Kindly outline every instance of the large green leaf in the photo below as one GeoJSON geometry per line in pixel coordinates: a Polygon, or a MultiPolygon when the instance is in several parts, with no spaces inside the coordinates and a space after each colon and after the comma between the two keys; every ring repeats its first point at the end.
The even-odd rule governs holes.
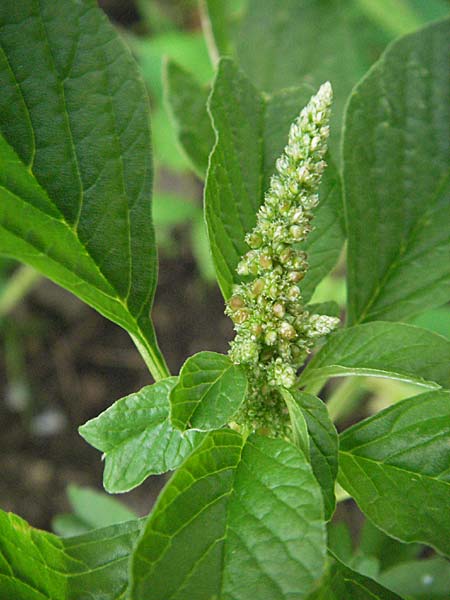
{"type": "Polygon", "coordinates": [[[310,439],[310,458],[313,472],[321,487],[324,501],[325,518],[329,520],[334,512],[335,504],[335,482],[338,470],[338,436],[335,428],[329,416],[326,406],[323,401],[313,395],[295,390],[292,395],[304,416],[310,439]]]}
{"type": "Polygon", "coordinates": [[[350,323],[366,321],[406,319],[426,309],[446,302],[450,297],[450,238],[448,224],[450,217],[448,154],[450,149],[450,87],[448,38],[450,34],[450,20],[445,20],[401,39],[390,47],[371,71],[353,91],[346,114],[344,142],[344,173],[346,208],[348,227],[348,286],[350,323]]]}
{"type": "Polygon", "coordinates": [[[128,584],[128,565],[129,557],[143,523],[137,520],[93,531],[85,535],[63,539],[31,527],[18,516],[0,511],[0,597],[5,600],[124,600],[128,584]]]}
{"type": "Polygon", "coordinates": [[[405,542],[417,541],[426,543],[443,552],[450,553],[450,520],[447,515],[450,502],[450,447],[448,443],[450,432],[450,392],[441,390],[427,393],[407,399],[352,427],[340,435],[340,469],[339,482],[355,499],[363,512],[379,527],[389,534],[405,542]]]}
{"type": "Polygon", "coordinates": [[[312,389],[319,389],[326,378],[351,375],[373,376],[391,378],[419,384],[429,388],[450,387],[450,342],[437,334],[408,324],[381,322],[374,322],[340,330],[331,336],[328,341],[307,366],[301,377],[301,383],[312,389]]]}
{"type": "Polygon", "coordinates": [[[196,599],[247,600],[254,597],[263,600],[302,599],[306,597],[314,580],[321,575],[325,550],[325,536],[320,489],[305,458],[299,450],[287,442],[253,435],[245,441],[239,434],[229,429],[210,433],[203,443],[175,474],[163,492],[149,518],[134,554],[132,564],[132,591],[134,600],[175,600],[196,599]]]}
{"type": "MultiPolygon", "coordinates": [[[[269,184],[269,180],[275,169],[275,162],[287,142],[289,127],[314,92],[307,86],[283,91],[272,96],[261,95],[230,59],[222,59],[210,99],[210,110],[216,135],[216,144],[210,159],[205,192],[205,207],[210,243],[219,284],[226,299],[231,295],[232,284],[240,282],[235,270],[241,257],[248,249],[243,237],[255,226],[257,212],[269,184]]],[[[321,203],[316,213],[315,230],[309,237],[305,247],[308,254],[310,269],[303,283],[303,296],[307,301],[318,282],[335,265],[343,244],[343,234],[340,220],[341,194],[339,176],[331,164],[326,171],[320,191],[321,203]]]]}
{"type": "Polygon", "coordinates": [[[238,365],[234,365],[227,356],[212,352],[200,352],[187,360],[181,369],[178,382],[172,390],[170,397],[171,411],[170,417],[173,425],[179,429],[183,430],[191,428],[205,431],[219,428],[228,423],[239,408],[245,397],[247,389],[247,380],[244,369],[238,365]]]}
{"type": "Polygon", "coordinates": [[[364,576],[348,567],[334,557],[330,557],[327,571],[317,588],[308,598],[308,600],[401,600],[401,597],[383,587],[368,577],[364,576]]]}
{"type": "Polygon", "coordinates": [[[203,437],[199,432],[189,431],[184,434],[172,427],[169,417],[169,395],[177,381],[177,377],[171,377],[121,399],[116,402],[104,412],[79,428],[80,434],[93,446],[105,454],[105,466],[103,482],[106,490],[111,493],[119,493],[128,491],[139,485],[150,475],[163,473],[175,469],[188,456],[203,437]]]}
{"type": "Polygon", "coordinates": [[[168,372],[157,346],[149,315],[156,283],[156,254],[151,213],[152,165],[146,93],[129,52],[92,0],[6,0],[0,3],[0,228],[0,252],[28,263],[78,296],[130,332],[156,379],[168,372]]]}

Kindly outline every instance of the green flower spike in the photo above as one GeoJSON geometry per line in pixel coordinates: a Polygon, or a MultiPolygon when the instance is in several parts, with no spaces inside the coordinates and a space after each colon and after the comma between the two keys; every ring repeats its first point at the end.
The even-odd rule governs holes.
{"type": "Polygon", "coordinates": [[[308,267],[306,254],[295,246],[306,238],[311,230],[312,212],[319,202],[318,189],[326,164],[323,159],[327,149],[332,91],[330,83],[324,83],[302,111],[290,129],[288,143],[276,164],[276,172],[272,177],[264,202],[258,212],[256,227],[245,237],[250,249],[242,258],[236,270],[241,276],[253,276],[253,281],[235,286],[233,295],[227,303],[226,313],[233,319],[236,335],[231,344],[229,355],[234,363],[247,365],[250,385],[248,397],[236,419],[237,424],[252,429],[264,429],[275,435],[285,435],[288,427],[289,417],[277,387],[291,388],[295,384],[297,370],[304,362],[316,340],[332,331],[338,325],[339,319],[324,315],[309,314],[302,302],[301,291],[298,285],[304,277],[308,267]]]}

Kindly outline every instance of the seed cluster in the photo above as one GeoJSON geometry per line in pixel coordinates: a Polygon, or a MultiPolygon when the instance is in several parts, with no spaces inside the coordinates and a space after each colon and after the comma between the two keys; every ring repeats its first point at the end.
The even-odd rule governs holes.
{"type": "Polygon", "coordinates": [[[242,276],[252,276],[252,281],[235,286],[232,297],[228,301],[226,311],[233,321],[236,335],[228,352],[234,363],[249,365],[250,393],[241,417],[253,426],[274,428],[274,421],[280,420],[280,428],[285,419],[280,414],[284,406],[276,389],[278,385],[289,389],[294,385],[298,368],[303,364],[316,339],[329,333],[338,323],[338,319],[324,315],[310,314],[303,305],[299,284],[305,276],[308,266],[306,253],[298,248],[298,243],[304,241],[311,230],[312,211],[318,205],[318,188],[326,164],[323,159],[327,149],[332,91],[330,83],[325,83],[302,111],[290,129],[288,143],[276,164],[276,172],[272,177],[264,202],[258,212],[256,227],[245,237],[250,249],[242,258],[236,270],[242,276]]]}

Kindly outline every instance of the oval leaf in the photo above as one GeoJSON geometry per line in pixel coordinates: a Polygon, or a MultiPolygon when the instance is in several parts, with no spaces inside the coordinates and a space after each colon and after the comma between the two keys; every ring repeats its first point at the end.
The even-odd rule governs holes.
{"type": "MultiPolygon", "coordinates": [[[[205,190],[205,212],[211,249],[219,284],[226,300],[232,294],[232,285],[241,281],[235,269],[241,257],[249,249],[243,237],[255,227],[257,211],[261,204],[275,168],[275,162],[287,142],[289,128],[314,91],[307,86],[285,90],[271,96],[260,94],[230,59],[222,59],[209,102],[209,107],[216,135],[216,144],[210,158],[205,190]]],[[[305,301],[309,300],[316,285],[336,263],[342,248],[344,237],[339,216],[342,212],[340,178],[333,166],[328,164],[319,193],[321,202],[316,212],[313,231],[304,246],[308,254],[309,270],[306,278],[302,283],[302,293],[305,301]]]]}
{"type": "Polygon", "coordinates": [[[244,399],[247,389],[247,380],[244,369],[238,365],[234,365],[227,356],[211,352],[201,352],[187,359],[181,370],[178,383],[173,389],[170,396],[171,410],[171,420],[174,426],[181,430],[190,429],[206,430],[217,429],[228,423],[239,408],[244,399]]]}
{"type": "Polygon", "coordinates": [[[428,544],[443,552],[450,554],[450,522],[448,518],[448,507],[450,503],[450,447],[448,443],[450,432],[450,391],[435,391],[407,399],[352,427],[340,436],[340,471],[339,482],[355,499],[363,512],[379,527],[391,535],[405,542],[419,541],[428,544]]]}
{"type": "Polygon", "coordinates": [[[9,600],[41,600],[45,598],[55,600],[123,600],[128,586],[128,569],[129,557],[141,529],[142,521],[136,520],[96,530],[80,536],[62,539],[52,534],[35,529],[18,516],[0,510],[0,597],[9,600]]]}
{"type": "Polygon", "coordinates": [[[171,377],[121,399],[105,411],[79,428],[79,432],[85,440],[104,454],[105,464],[103,483],[106,490],[111,493],[119,493],[126,492],[141,484],[148,476],[174,470],[192,451],[204,437],[200,432],[190,431],[183,434],[172,426],[169,417],[169,395],[179,378],[171,377]]]}
{"type": "Polygon", "coordinates": [[[401,39],[390,47],[375,66],[354,90],[347,108],[344,139],[344,173],[346,209],[348,224],[348,283],[350,323],[379,320],[402,320],[447,301],[450,297],[450,238],[449,234],[450,208],[448,158],[450,147],[450,84],[448,39],[450,35],[450,20],[446,19],[401,39]]]}
{"type": "Polygon", "coordinates": [[[305,458],[297,448],[287,442],[252,435],[246,442],[236,431],[225,430],[210,433],[204,442],[171,479],[155,506],[135,551],[132,563],[132,592],[134,600],[161,600],[210,599],[215,597],[224,600],[247,600],[252,597],[262,600],[284,600],[291,597],[300,600],[306,597],[314,580],[320,576],[324,562],[325,536],[320,489],[305,458]]]}
{"type": "Polygon", "coordinates": [[[430,331],[406,324],[377,322],[360,325],[341,330],[330,336],[329,340],[308,365],[301,377],[301,383],[315,389],[320,389],[322,383],[326,378],[350,375],[361,375],[391,378],[411,382],[431,388],[450,387],[450,341],[430,331]]]}

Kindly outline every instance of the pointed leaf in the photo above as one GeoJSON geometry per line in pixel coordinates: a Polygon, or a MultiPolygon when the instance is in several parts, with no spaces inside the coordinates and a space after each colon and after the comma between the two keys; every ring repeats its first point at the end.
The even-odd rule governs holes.
{"type": "Polygon", "coordinates": [[[156,283],[156,255],[151,212],[152,165],[146,92],[130,54],[94,1],[6,0],[0,3],[0,174],[0,252],[28,263],[81,298],[130,333],[157,379],[167,372],[157,346],[149,315],[156,283]]]}
{"type": "Polygon", "coordinates": [[[204,442],[172,478],[157,502],[135,551],[132,564],[132,591],[134,600],[161,600],[210,599],[215,597],[224,600],[246,600],[253,597],[263,600],[305,599],[314,580],[321,575],[324,557],[324,528],[320,490],[304,457],[297,448],[287,442],[253,435],[245,442],[239,434],[230,430],[210,433],[204,442]]]}
{"type": "Polygon", "coordinates": [[[320,389],[321,385],[326,378],[350,375],[359,375],[383,377],[407,381],[431,388],[441,387],[450,387],[450,371],[448,367],[450,360],[450,341],[430,331],[406,324],[376,322],[361,325],[341,330],[332,335],[324,346],[307,366],[301,377],[301,384],[320,389]]]}
{"type": "Polygon", "coordinates": [[[325,519],[329,520],[333,514],[335,507],[335,482],[338,470],[338,436],[335,428],[329,416],[327,408],[323,401],[313,395],[294,390],[292,395],[298,407],[303,413],[310,439],[310,456],[312,468],[315,476],[321,487],[324,501],[325,519]]]}
{"type": "Polygon", "coordinates": [[[450,148],[450,79],[448,67],[449,51],[447,42],[450,32],[450,19],[434,24],[401,39],[390,47],[370,72],[354,90],[347,109],[344,142],[344,175],[349,238],[348,259],[349,319],[351,323],[379,320],[403,320],[432,307],[445,303],[450,297],[450,239],[448,225],[450,216],[448,156],[450,148]]]}
{"type": "MultiPolygon", "coordinates": [[[[289,127],[309,99],[314,90],[306,86],[288,90],[269,96],[260,94],[230,59],[222,59],[210,99],[210,110],[216,135],[216,145],[210,158],[205,191],[205,211],[212,254],[220,287],[225,298],[230,297],[233,283],[240,283],[236,268],[241,256],[249,249],[243,238],[255,225],[257,211],[262,202],[275,168],[275,163],[287,142],[289,127]]],[[[302,288],[304,299],[308,300],[317,284],[336,262],[343,244],[343,235],[340,218],[341,192],[339,176],[333,167],[329,164],[319,191],[321,200],[314,223],[315,229],[304,246],[308,254],[310,268],[302,288]]]]}
{"type": "Polygon", "coordinates": [[[203,438],[201,432],[189,431],[184,434],[173,428],[169,418],[169,395],[177,381],[177,377],[171,377],[121,399],[105,411],[79,428],[80,433],[88,443],[105,454],[105,466],[103,483],[106,490],[111,493],[120,493],[128,491],[141,484],[148,476],[174,470],[187,457],[203,438]]]}
{"type": "Polygon", "coordinates": [[[405,542],[419,541],[428,544],[443,552],[450,553],[450,523],[447,512],[450,501],[450,448],[448,443],[450,432],[450,391],[434,391],[407,399],[350,428],[340,436],[340,471],[339,482],[355,499],[366,516],[387,533],[405,542]]]}
{"type": "Polygon", "coordinates": [[[172,424],[179,429],[183,430],[191,428],[205,431],[212,429],[217,429],[228,423],[239,408],[244,399],[247,389],[247,379],[244,371],[241,366],[233,364],[227,356],[212,352],[201,352],[187,359],[181,370],[178,383],[174,387],[170,396],[172,424]]]}
{"type": "Polygon", "coordinates": [[[1,599],[41,600],[45,598],[55,600],[123,600],[128,586],[128,564],[129,556],[140,532],[142,523],[137,520],[93,531],[80,536],[62,539],[54,535],[32,528],[18,516],[0,511],[0,595],[1,599]]]}
{"type": "Polygon", "coordinates": [[[292,440],[296,446],[300,449],[309,461],[311,462],[310,451],[310,443],[308,430],[306,421],[302,410],[294,398],[292,391],[284,388],[280,388],[280,392],[287,406],[290,418],[290,422],[292,427],[292,440]]]}

